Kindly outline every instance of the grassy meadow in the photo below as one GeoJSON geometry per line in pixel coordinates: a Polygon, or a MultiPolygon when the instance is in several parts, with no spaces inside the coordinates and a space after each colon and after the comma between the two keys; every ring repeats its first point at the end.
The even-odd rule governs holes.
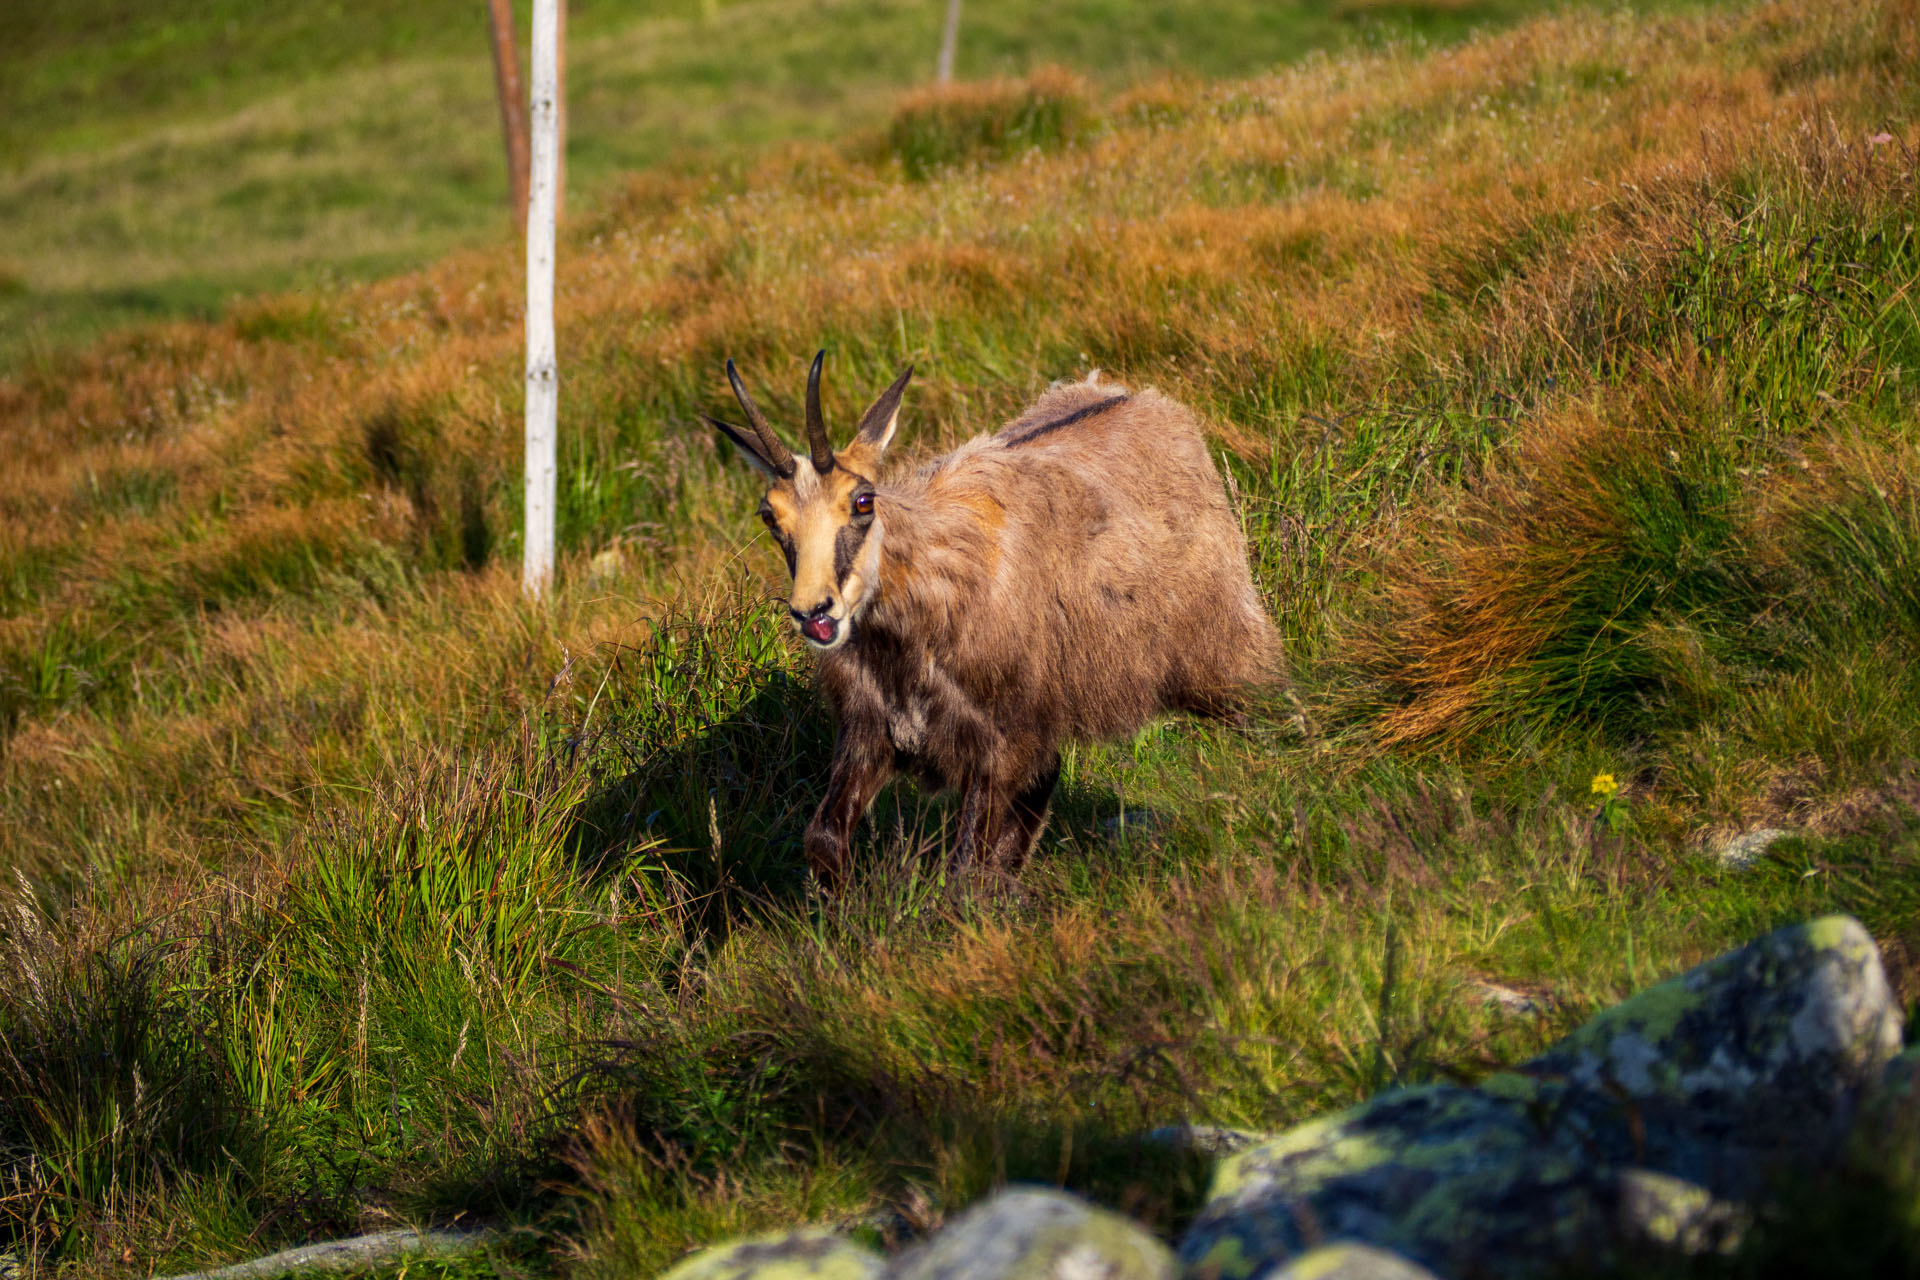
{"type": "MultiPolygon", "coordinates": [[[[261,6],[241,0],[63,0],[59,5],[0,0],[8,40],[0,43],[0,370],[16,369],[130,321],[223,315],[236,300],[269,289],[329,299],[355,282],[427,265],[455,248],[494,243],[508,230],[505,183],[484,6],[479,0],[349,1],[261,6]]],[[[797,138],[829,140],[885,126],[895,94],[930,77],[943,9],[935,0],[573,0],[569,16],[569,185],[575,210],[593,203],[635,169],[671,167],[703,174],[746,164],[763,145],[797,138]]],[[[957,73],[972,78],[1025,74],[1055,61],[1080,68],[1109,90],[1169,72],[1201,77],[1254,74],[1319,49],[1352,47],[1410,35],[1445,40],[1537,10],[1541,0],[1448,0],[1440,4],[1334,0],[1141,5],[1119,0],[1080,0],[1036,6],[1014,0],[971,0],[957,73]]],[[[529,0],[519,0],[523,61],[529,0]]]]}
{"type": "MultiPolygon", "coordinates": [[[[475,241],[411,275],[225,302],[217,318],[148,325],[75,349],[46,344],[0,383],[0,895],[0,1246],[50,1273],[146,1277],[390,1223],[487,1224],[505,1233],[485,1260],[407,1274],[645,1276],[713,1238],[808,1220],[897,1246],[1007,1179],[1064,1184],[1172,1234],[1198,1204],[1207,1170],[1129,1139],[1161,1123],[1280,1127],[1402,1082],[1474,1079],[1533,1053],[1608,1002],[1775,925],[1838,909],[1869,925],[1909,1011],[1920,992],[1920,9],[1913,0],[1793,0],[1684,9],[1565,9],[1448,43],[1343,37],[1274,69],[1286,40],[1113,21],[1036,69],[989,38],[1015,11],[981,2],[969,84],[901,98],[937,16],[874,4],[720,6],[743,66],[799,65],[827,18],[918,32],[828,104],[770,73],[713,138],[716,158],[670,157],[575,205],[560,257],[562,571],[544,609],[517,594],[521,290],[516,249],[477,219],[410,241],[395,263],[475,241]],[[1014,893],[945,876],[949,804],[899,784],[873,810],[844,896],[807,889],[798,837],[820,790],[832,731],[778,603],[780,561],[753,521],[753,479],[697,421],[730,408],[720,364],[733,355],[775,419],[796,423],[806,359],[827,346],[827,414],[842,424],[906,361],[917,365],[898,450],[918,457],[1003,421],[1050,381],[1090,370],[1182,397],[1210,423],[1290,665],[1244,731],[1177,720],[1067,757],[1053,824],[1014,893]],[[1792,832],[1744,872],[1720,868],[1719,843],[1764,825],[1792,832]],[[1156,77],[1153,51],[1177,46],[1191,66],[1156,77]]],[[[1702,1275],[1911,1275],[1920,1249],[1920,1145],[1908,1166],[1862,1165],[1702,1275]]],[[[0,181],[0,209],[44,172],[94,172],[146,111],[206,118],[228,90],[128,77],[126,118],[55,135],[0,181]]],[[[577,182],[657,158],[664,118],[589,143],[594,85],[633,28],[580,3],[577,182]]],[[[383,49],[314,46],[314,68],[397,77],[383,49]]],[[[231,117],[301,119],[319,80],[231,117]]],[[[451,69],[445,28],[423,19],[405,49],[451,69]]],[[[86,59],[77,31],[47,19],[45,55],[86,59]]],[[[0,77],[16,101],[55,114],[60,94],[0,77]]],[[[644,65],[728,97],[697,63],[644,65]]],[[[1303,8],[1336,34],[1360,4],[1303,8]]],[[[262,231],[233,260],[284,263],[262,231]]]]}

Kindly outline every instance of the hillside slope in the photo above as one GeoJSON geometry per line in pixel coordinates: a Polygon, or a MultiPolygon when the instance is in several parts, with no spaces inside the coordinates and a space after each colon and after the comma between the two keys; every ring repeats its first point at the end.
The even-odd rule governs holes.
{"type": "MultiPolygon", "coordinates": [[[[1595,1006],[1780,921],[1844,909],[1874,930],[1909,1010],[1920,993],[1920,668],[1920,236],[1920,13],[1911,2],[1783,3],[1686,15],[1566,13],[1450,49],[1350,51],[1254,80],[1151,84],[1111,96],[1061,73],[903,102],[884,136],[789,146],[742,166],[648,174],[571,234],[562,256],[562,576],[550,610],[515,593],[520,323],[516,264],[503,248],[328,299],[259,299],[217,323],[153,329],[0,381],[0,446],[18,478],[0,498],[0,857],[30,885],[0,934],[0,1100],[0,1198],[0,1230],[49,1259],[132,1274],[391,1218],[478,1217],[527,1225],[513,1265],[615,1276],[722,1233],[811,1218],[887,1234],[938,1219],[1005,1177],[1063,1182],[1167,1229],[1193,1210],[1199,1170],[1113,1159],[1116,1137],[1179,1119],[1269,1127],[1408,1079],[1471,1078],[1535,1050],[1595,1006]],[[1290,683],[1245,733],[1176,722],[1068,758],[1056,821],[1016,895],[982,895],[939,874],[947,808],[902,786],[876,810],[857,888],[836,902],[807,895],[797,846],[830,732],[775,609],[777,557],[754,536],[751,481],[697,423],[727,403],[720,361],[734,355],[778,418],[793,423],[807,357],[824,345],[833,421],[912,360],[904,452],[925,457],[1089,367],[1184,398],[1210,422],[1291,660],[1290,683]],[[1742,873],[1717,865],[1720,839],[1764,824],[1791,832],[1742,873]],[[1533,997],[1520,1015],[1486,999],[1488,981],[1533,997]]],[[[1911,1252],[1911,1185],[1883,1179],[1877,1215],[1829,1241],[1862,1275],[1911,1252]]],[[[1764,1271],[1781,1237],[1761,1230],[1744,1265],[1764,1271]]]]}
{"type": "MultiPolygon", "coordinates": [[[[118,326],[150,318],[217,317],[238,297],[268,289],[327,294],[353,282],[420,267],[459,247],[494,242],[507,231],[506,195],[484,5],[467,0],[342,0],[261,6],[241,0],[72,0],[0,5],[9,39],[0,48],[0,372],[118,326]]],[[[569,6],[569,186],[575,211],[600,200],[635,167],[725,168],[780,139],[830,139],[883,125],[893,94],[930,76],[943,6],[916,0],[582,0],[569,6]]],[[[1542,0],[1473,0],[1383,5],[1364,0],[1209,3],[1205,9],[1086,0],[1035,6],[1008,0],[969,4],[958,68],[966,76],[1022,75],[1056,60],[1087,69],[1112,90],[1161,74],[1242,75],[1292,61],[1315,49],[1354,47],[1391,35],[1454,38],[1540,10],[1542,0]]],[[[520,0],[521,46],[525,58],[527,0],[520,0]]]]}

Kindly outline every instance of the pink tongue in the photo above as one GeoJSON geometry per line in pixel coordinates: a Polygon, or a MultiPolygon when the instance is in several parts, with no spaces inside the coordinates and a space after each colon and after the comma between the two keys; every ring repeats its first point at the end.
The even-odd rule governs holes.
{"type": "Polygon", "coordinates": [[[834,633],[834,621],[831,617],[823,616],[809,619],[802,623],[801,629],[806,636],[821,643],[829,643],[834,633]]]}

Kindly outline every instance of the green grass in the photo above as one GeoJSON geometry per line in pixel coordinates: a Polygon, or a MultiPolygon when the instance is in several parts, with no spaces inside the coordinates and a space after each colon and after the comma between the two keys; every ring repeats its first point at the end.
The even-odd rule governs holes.
{"type": "MultiPolygon", "coordinates": [[[[0,1245],[76,1274],[154,1274],[401,1221],[491,1223],[513,1242],[448,1274],[651,1275],[695,1243],[801,1221],[832,1222],[891,1249],[1010,1178],[1071,1186],[1172,1236],[1198,1205],[1207,1169],[1135,1143],[1141,1129],[1182,1120],[1277,1128],[1403,1082],[1474,1079],[1532,1054],[1602,1005],[1776,924],[1840,909],[1866,921],[1910,1012],[1920,988],[1920,446],[1913,8],[1807,4],[1779,13],[1569,14],[1452,49],[1358,48],[1253,79],[1133,85],[1156,62],[1116,56],[1082,86],[1050,74],[807,123],[834,141],[665,162],[574,223],[567,243],[561,577],[544,609],[517,599],[516,268],[501,246],[384,285],[238,303],[221,322],[148,331],[27,362],[0,386],[0,428],[22,478],[0,497],[0,861],[24,883],[0,924],[0,1245]],[[781,422],[794,420],[802,356],[828,344],[833,421],[907,359],[919,366],[903,448],[925,456],[1092,364],[1192,402],[1210,421],[1292,669],[1243,732],[1178,719],[1067,755],[1053,826],[1015,893],[992,892],[943,869],[952,803],[896,785],[863,828],[854,887],[829,901],[805,884],[799,834],[820,790],[832,729],[777,605],[778,563],[751,531],[751,485],[695,424],[721,405],[720,357],[737,353],[781,422]],[[1763,822],[1796,832],[1740,875],[1714,865],[1714,841],[1763,822]],[[1530,1013],[1488,1003],[1484,981],[1531,994],[1530,1013]],[[1609,815],[1589,791],[1600,772],[1625,784],[1609,815]]],[[[1770,1226],[1719,1275],[1783,1274],[1811,1248],[1838,1274],[1885,1274],[1913,1255],[1913,1165],[1904,1139],[1843,1179],[1849,1204],[1770,1226]]],[[[759,69],[729,145],[767,138],[834,25],[770,3],[741,28],[740,66],[759,69]]],[[[414,65],[368,36],[310,56],[367,84],[414,65]]],[[[1178,29],[1194,65],[1259,47],[1230,7],[1220,29],[1178,29]]],[[[576,56],[625,48],[618,16],[582,10],[576,56]]],[[[926,26],[938,16],[879,6],[806,12],[926,26]]],[[[1100,41],[1146,40],[1152,15],[1113,12],[1100,41]]],[[[156,79],[141,111],[207,112],[156,79]]],[[[979,58],[1006,15],[979,10],[979,58]]]]}
{"type": "MultiPolygon", "coordinates": [[[[270,289],[326,298],[346,284],[420,266],[462,246],[496,243],[506,231],[505,182],[483,9],[468,3],[291,5],[264,14],[255,5],[90,1],[69,5],[10,4],[0,83],[0,369],[25,367],[107,330],[153,319],[218,317],[239,297],[270,289]]],[[[760,0],[719,4],[711,22],[697,0],[587,1],[570,8],[568,184],[576,213],[617,191],[626,173],[665,164],[705,173],[743,162],[753,148],[788,139],[837,139],[883,127],[895,93],[928,80],[941,14],[917,0],[760,0]]],[[[1109,89],[1162,75],[1246,75],[1319,51],[1410,35],[1450,41],[1480,26],[1507,24],[1543,6],[1523,0],[1381,6],[1304,1],[1211,5],[1203,22],[1175,7],[1088,0],[1043,7],[986,0],[967,9],[958,71],[969,79],[1022,74],[1052,62],[1082,69],[1109,89]]]]}

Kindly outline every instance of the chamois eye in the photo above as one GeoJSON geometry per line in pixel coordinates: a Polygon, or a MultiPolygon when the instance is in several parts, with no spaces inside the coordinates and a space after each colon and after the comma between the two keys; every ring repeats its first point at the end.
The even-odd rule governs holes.
{"type": "Polygon", "coordinates": [[[874,494],[870,491],[862,491],[854,495],[852,502],[852,511],[855,516],[868,516],[872,514],[874,509],[874,494]]]}
{"type": "Polygon", "coordinates": [[[762,508],[757,513],[762,522],[769,530],[777,533],[779,528],[776,518],[770,509],[762,508]]]}

